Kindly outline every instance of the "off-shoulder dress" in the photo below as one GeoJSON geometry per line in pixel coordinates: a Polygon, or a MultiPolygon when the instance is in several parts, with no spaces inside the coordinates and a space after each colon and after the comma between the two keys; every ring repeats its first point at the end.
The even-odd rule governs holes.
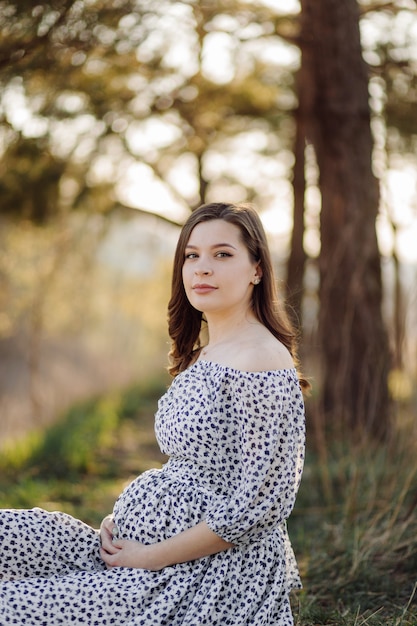
{"type": "Polygon", "coordinates": [[[288,592],[301,586],[298,570],[285,523],[293,508],[303,469],[305,435],[303,399],[295,369],[247,372],[199,359],[175,378],[165,395],[160,399],[155,424],[156,435],[161,449],[170,458],[161,469],[149,470],[131,482],[116,501],[113,514],[121,537],[147,543],[162,541],[204,520],[212,530],[234,547],[211,556],[167,567],[160,571],[123,568],[106,569],[99,556],[99,532],[65,513],[40,510],[0,510],[0,625],[39,626],[76,625],[101,626],[286,626],[293,625],[288,592]]]}

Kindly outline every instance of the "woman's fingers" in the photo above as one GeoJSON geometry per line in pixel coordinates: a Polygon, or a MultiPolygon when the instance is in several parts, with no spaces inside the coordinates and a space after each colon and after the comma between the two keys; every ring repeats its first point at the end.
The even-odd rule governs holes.
{"type": "Polygon", "coordinates": [[[109,554],[113,554],[117,553],[118,549],[114,544],[114,539],[118,534],[117,526],[116,525],[111,517],[107,517],[101,522],[100,532],[100,536],[102,548],[105,552],[109,554]]]}

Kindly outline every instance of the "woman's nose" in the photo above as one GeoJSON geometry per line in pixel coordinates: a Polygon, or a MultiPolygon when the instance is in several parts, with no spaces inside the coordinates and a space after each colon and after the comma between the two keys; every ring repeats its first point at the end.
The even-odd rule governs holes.
{"type": "Polygon", "coordinates": [[[211,269],[207,264],[208,263],[200,263],[195,269],[195,273],[198,275],[210,275],[212,274],[212,270],[211,269]]]}

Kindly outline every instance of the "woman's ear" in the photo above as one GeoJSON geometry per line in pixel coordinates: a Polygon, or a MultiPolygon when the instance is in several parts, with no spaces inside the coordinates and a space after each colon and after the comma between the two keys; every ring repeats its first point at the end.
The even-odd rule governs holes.
{"type": "Polygon", "coordinates": [[[255,269],[255,274],[252,280],[252,282],[254,285],[258,285],[261,281],[261,280],[263,273],[260,264],[258,264],[255,269]]]}

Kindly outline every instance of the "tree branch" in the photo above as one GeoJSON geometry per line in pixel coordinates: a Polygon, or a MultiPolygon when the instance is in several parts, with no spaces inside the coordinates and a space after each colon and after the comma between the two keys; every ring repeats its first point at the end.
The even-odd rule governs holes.
{"type": "Polygon", "coordinates": [[[383,10],[384,11],[390,11],[394,13],[398,13],[404,9],[404,7],[397,6],[396,2],[388,1],[390,2],[385,2],[381,3],[379,2],[375,2],[366,6],[360,6],[359,10],[360,12],[360,18],[370,13],[379,11],[383,10]]]}
{"type": "Polygon", "coordinates": [[[24,45],[18,41],[13,45],[8,44],[2,56],[0,52],[0,68],[7,66],[11,64],[15,67],[23,59],[27,60],[28,56],[44,46],[44,44],[49,38],[52,31],[65,22],[65,20],[74,3],[74,0],[70,0],[67,5],[64,4],[62,12],[52,26],[42,35],[37,35],[24,45]]]}
{"type": "Polygon", "coordinates": [[[115,213],[119,213],[124,214],[130,216],[134,213],[139,215],[155,217],[159,219],[163,222],[179,228],[183,225],[180,221],[170,218],[164,215],[158,213],[154,211],[143,208],[132,207],[117,201],[109,212],[110,214],[115,213]]]}

